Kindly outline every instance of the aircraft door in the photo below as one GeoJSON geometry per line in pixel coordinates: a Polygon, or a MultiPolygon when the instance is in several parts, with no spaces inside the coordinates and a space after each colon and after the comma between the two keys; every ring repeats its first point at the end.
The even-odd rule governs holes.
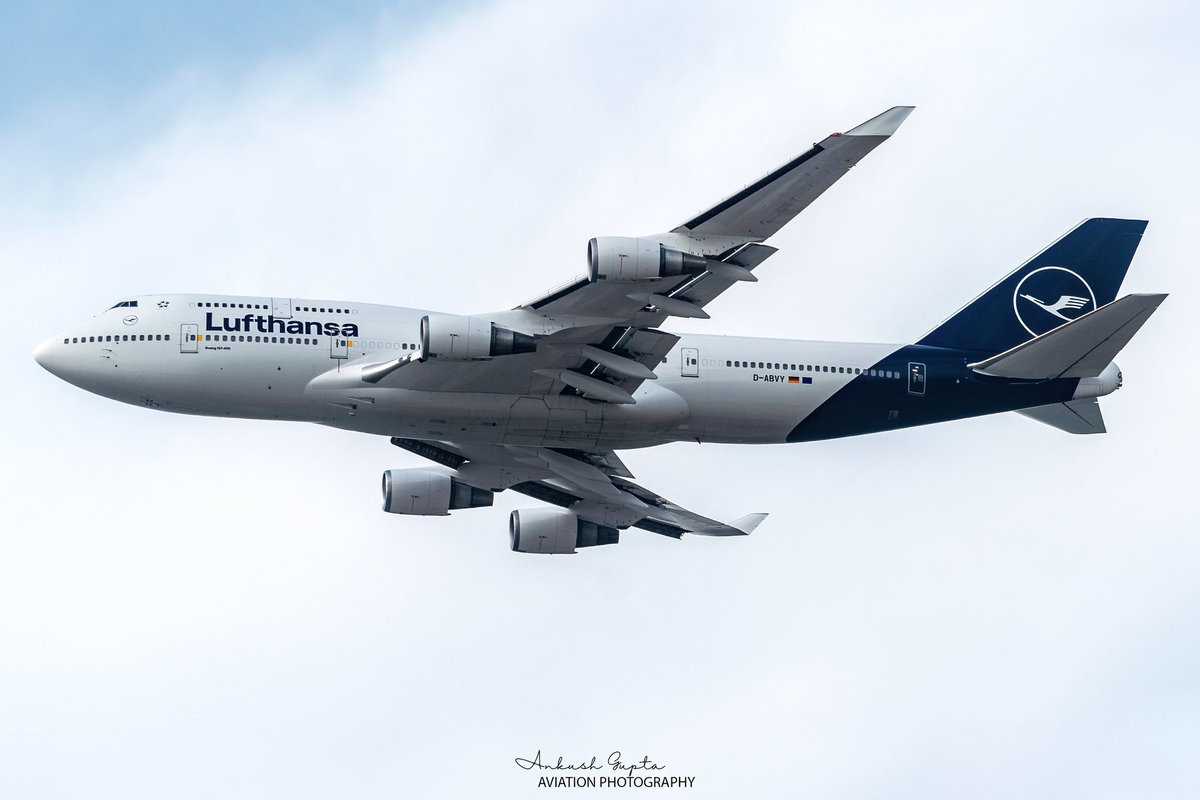
{"type": "Polygon", "coordinates": [[[337,337],[332,337],[330,341],[330,357],[336,359],[347,359],[349,343],[348,339],[337,337]]]}
{"type": "Polygon", "coordinates": [[[926,365],[922,363],[918,363],[910,362],[908,366],[908,393],[916,395],[924,395],[926,386],[926,365]]]}
{"type": "Polygon", "coordinates": [[[699,359],[698,348],[681,348],[681,377],[699,377],[699,359]]]}
{"type": "Polygon", "coordinates": [[[278,319],[290,319],[292,316],[292,303],[290,298],[272,298],[272,316],[278,319]]]}
{"type": "Polygon", "coordinates": [[[198,353],[198,324],[183,323],[180,329],[180,353],[198,353]]]}

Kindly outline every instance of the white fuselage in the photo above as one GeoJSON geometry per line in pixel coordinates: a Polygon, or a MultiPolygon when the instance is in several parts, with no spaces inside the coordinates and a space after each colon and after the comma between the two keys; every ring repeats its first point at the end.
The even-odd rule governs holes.
{"type": "MultiPolygon", "coordinates": [[[[365,383],[359,376],[360,366],[394,359],[416,351],[422,310],[361,303],[202,295],[163,295],[137,297],[136,306],[113,307],[85,324],[40,345],[35,356],[49,370],[84,389],[120,401],[176,413],[314,422],[356,431],[418,439],[557,447],[639,447],[680,440],[756,443],[784,442],[795,425],[840,389],[896,352],[900,346],[686,335],[654,370],[659,379],[642,383],[631,405],[599,403],[571,394],[474,392],[469,384],[455,385],[458,372],[432,361],[421,364],[426,377],[420,389],[365,383]]],[[[875,375],[880,391],[904,393],[902,366],[875,375]]],[[[522,359],[520,354],[500,357],[495,362],[522,359]]]]}

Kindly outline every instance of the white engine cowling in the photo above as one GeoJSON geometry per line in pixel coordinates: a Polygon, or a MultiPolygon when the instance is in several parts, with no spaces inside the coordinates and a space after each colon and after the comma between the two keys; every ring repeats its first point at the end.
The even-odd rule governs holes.
{"type": "Polygon", "coordinates": [[[422,317],[420,328],[421,359],[458,360],[477,360],[512,354],[534,352],[536,348],[536,340],[533,336],[513,331],[481,318],[444,314],[432,314],[422,317]]]}
{"type": "Polygon", "coordinates": [[[515,510],[510,515],[509,528],[511,548],[514,552],[556,554],[573,554],[576,548],[615,543],[619,542],[619,533],[616,529],[579,519],[575,513],[561,509],[539,508],[515,510]]]}
{"type": "Polygon", "coordinates": [[[382,477],[383,509],[390,513],[414,515],[446,515],[453,509],[491,506],[494,498],[492,491],[471,486],[443,473],[432,470],[418,469],[386,470],[382,477]]]}
{"type": "Polygon", "coordinates": [[[706,260],[702,257],[669,248],[652,239],[624,237],[598,237],[590,240],[588,246],[589,280],[593,282],[601,280],[621,282],[654,279],[703,272],[706,267],[706,260]]]}

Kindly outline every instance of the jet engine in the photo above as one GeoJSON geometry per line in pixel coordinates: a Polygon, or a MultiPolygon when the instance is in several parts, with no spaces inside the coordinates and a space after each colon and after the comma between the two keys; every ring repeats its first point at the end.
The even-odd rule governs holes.
{"type": "Polygon", "coordinates": [[[504,328],[484,319],[446,314],[430,314],[422,318],[420,327],[421,359],[456,360],[478,360],[519,353],[527,353],[536,351],[536,337],[504,328]]]}
{"type": "Polygon", "coordinates": [[[619,282],[646,280],[703,272],[706,268],[706,258],[668,248],[653,239],[621,237],[600,237],[591,239],[588,245],[589,279],[592,283],[601,280],[619,282]]]}
{"type": "Polygon", "coordinates": [[[418,468],[384,471],[382,480],[383,509],[390,513],[414,515],[447,515],[449,510],[491,506],[494,496],[492,491],[471,486],[443,473],[432,470],[418,468]]]}
{"type": "Polygon", "coordinates": [[[510,515],[509,528],[511,547],[514,552],[557,554],[572,554],[579,547],[619,543],[619,533],[616,529],[580,519],[570,510],[540,508],[515,510],[510,515]]]}

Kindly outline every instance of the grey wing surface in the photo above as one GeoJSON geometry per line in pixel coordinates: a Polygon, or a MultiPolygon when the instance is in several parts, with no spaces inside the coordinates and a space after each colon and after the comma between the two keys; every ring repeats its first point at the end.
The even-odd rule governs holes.
{"type": "Polygon", "coordinates": [[[696,236],[734,236],[761,241],[773,235],[831,186],[864,157],[895,132],[913,110],[911,106],[896,106],[844,133],[834,133],[792,160],[676,228],[673,232],[696,236]]]}
{"type": "Polygon", "coordinates": [[[454,476],[471,485],[496,491],[509,489],[548,503],[570,509],[583,518],[614,528],[635,527],[677,539],[686,533],[713,536],[737,536],[749,534],[768,515],[751,514],[727,524],[692,512],[634,483],[631,474],[615,453],[609,450],[579,450],[498,445],[480,445],[392,438],[392,444],[452,469],[454,476]]]}
{"type": "Polygon", "coordinates": [[[674,346],[678,337],[658,329],[673,316],[707,318],[705,306],[735,284],[758,281],[754,270],[777,250],[763,243],[893,133],[914,109],[899,105],[843,133],[833,134],[777,169],[671,231],[637,241],[653,240],[664,250],[694,256],[703,267],[689,272],[629,282],[598,280],[592,272],[505,312],[488,315],[492,321],[538,337],[536,351],[488,361],[411,363],[384,378],[384,385],[400,388],[449,391],[479,391],[538,395],[571,392],[602,402],[633,403],[636,390],[674,346]]]}
{"type": "Polygon", "coordinates": [[[756,280],[752,271],[777,250],[762,243],[806,208],[869,153],[889,138],[909,116],[914,106],[896,106],[843,133],[835,133],[748,186],[658,238],[664,247],[675,248],[709,259],[709,268],[700,273],[664,279],[648,293],[691,305],[694,309],[677,305],[674,309],[657,306],[643,295],[633,298],[625,285],[589,281],[585,275],[522,306],[547,313],[619,315],[631,320],[648,312],[659,312],[654,324],[661,324],[668,316],[704,316],[703,307],[736,283],[756,280]]]}

